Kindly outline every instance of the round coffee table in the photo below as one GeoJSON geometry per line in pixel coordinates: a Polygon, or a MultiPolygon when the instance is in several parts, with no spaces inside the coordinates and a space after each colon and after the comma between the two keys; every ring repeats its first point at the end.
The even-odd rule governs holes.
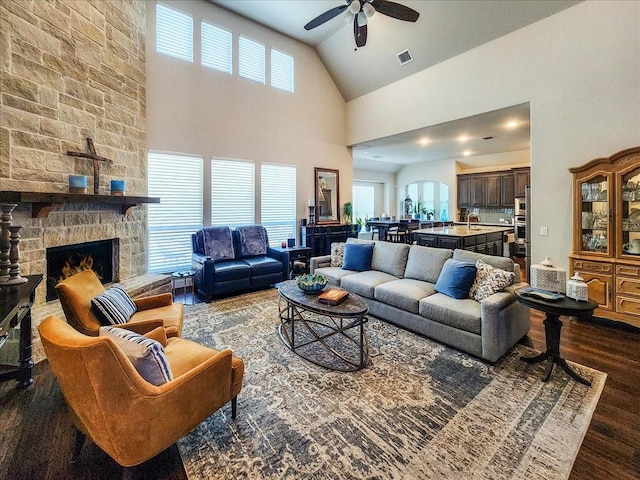
{"type": "Polygon", "coordinates": [[[555,364],[559,365],[563,370],[579,383],[590,386],[591,382],[581,376],[569,366],[565,359],[560,356],[560,342],[562,323],[559,317],[563,315],[568,316],[587,318],[591,316],[598,305],[594,300],[578,301],[565,297],[556,301],[549,301],[527,295],[516,289],[515,293],[519,302],[528,307],[544,312],[546,316],[544,322],[547,351],[534,357],[521,357],[521,360],[531,364],[538,363],[547,360],[551,360],[547,368],[543,382],[549,381],[555,364]]]}
{"type": "MultiPolygon", "coordinates": [[[[369,362],[368,338],[364,326],[367,321],[368,306],[361,297],[350,292],[348,298],[338,305],[321,304],[317,295],[306,294],[299,289],[293,279],[279,284],[278,291],[280,296],[279,307],[279,315],[281,322],[279,329],[280,336],[285,345],[298,355],[315,364],[327,368],[340,371],[356,371],[365,367],[369,362]]],[[[342,290],[338,287],[326,287],[342,290]]]]}

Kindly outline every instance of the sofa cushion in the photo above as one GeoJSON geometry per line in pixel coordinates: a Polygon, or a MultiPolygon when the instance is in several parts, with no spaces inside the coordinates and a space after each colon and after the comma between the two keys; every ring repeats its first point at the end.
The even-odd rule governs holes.
{"type": "Polygon", "coordinates": [[[435,291],[449,296],[453,298],[460,299],[468,298],[470,289],[475,279],[477,270],[475,264],[449,259],[445,262],[435,285],[435,291]]]}
{"type": "Polygon", "coordinates": [[[345,242],[332,242],[331,245],[331,258],[330,265],[333,267],[342,267],[344,258],[344,250],[345,242]]]}
{"type": "Polygon", "coordinates": [[[241,260],[251,267],[251,272],[252,276],[260,276],[264,275],[282,273],[283,267],[283,263],[271,257],[262,256],[244,258],[241,260]]]}
{"type": "Polygon", "coordinates": [[[455,249],[453,255],[453,259],[465,262],[475,263],[479,260],[482,260],[486,263],[494,267],[510,272],[514,272],[514,262],[510,258],[483,254],[461,249],[455,249]]]}
{"type": "Polygon", "coordinates": [[[375,288],[380,284],[398,279],[398,278],[383,272],[372,270],[360,272],[346,276],[341,279],[341,287],[364,297],[373,299],[375,288]]]}
{"type": "Polygon", "coordinates": [[[435,293],[434,284],[413,279],[398,279],[381,284],[376,287],[374,291],[374,299],[392,306],[414,313],[419,313],[419,301],[423,298],[435,293]]]}
{"type": "Polygon", "coordinates": [[[512,284],[515,276],[513,272],[494,267],[486,263],[482,260],[478,260],[476,263],[477,272],[476,277],[468,295],[477,301],[481,301],[495,293],[502,290],[506,287],[512,284]]]}
{"type": "Polygon", "coordinates": [[[396,277],[401,278],[404,276],[409,248],[407,244],[379,241],[375,243],[371,264],[371,269],[387,273],[396,277]]]}
{"type": "Polygon", "coordinates": [[[374,249],[373,245],[349,243],[350,244],[345,244],[344,253],[344,257],[342,267],[343,269],[347,270],[360,271],[358,272],[366,271],[371,269],[371,262],[372,254],[374,249]]]}
{"type": "Polygon", "coordinates": [[[409,250],[406,268],[404,275],[405,278],[410,278],[427,282],[436,283],[443,266],[447,259],[451,258],[454,250],[429,247],[417,245],[412,245],[409,250]]]}
{"type": "Polygon", "coordinates": [[[419,303],[419,314],[424,317],[455,328],[480,335],[481,333],[481,303],[469,298],[463,299],[456,299],[440,293],[435,294],[421,299],[419,303]]]}
{"type": "Polygon", "coordinates": [[[203,249],[205,255],[216,261],[233,260],[235,256],[235,254],[231,231],[229,227],[223,226],[225,227],[208,227],[202,230],[203,240],[203,249]]]}
{"type": "Polygon", "coordinates": [[[159,342],[155,340],[122,328],[106,326],[102,326],[99,331],[99,336],[107,336],[113,340],[127,357],[141,377],[151,384],[158,386],[163,384],[173,379],[172,372],[166,355],[163,346],[159,342]]]}
{"type": "Polygon", "coordinates": [[[248,279],[251,274],[251,268],[248,264],[241,260],[229,260],[231,261],[217,262],[213,264],[214,273],[214,280],[217,284],[219,282],[236,281],[234,280],[248,279]]]}
{"type": "Polygon", "coordinates": [[[235,233],[237,237],[239,246],[239,258],[262,255],[267,255],[268,240],[266,231],[264,227],[259,225],[253,225],[251,226],[237,227],[235,233]]]}
{"type": "Polygon", "coordinates": [[[341,280],[343,277],[357,273],[356,271],[346,270],[341,267],[321,267],[315,269],[313,273],[324,275],[328,277],[330,284],[334,285],[341,286],[341,280]]]}
{"type": "Polygon", "coordinates": [[[109,325],[124,324],[128,322],[137,309],[136,305],[124,289],[119,284],[115,284],[101,294],[95,297],[91,301],[92,309],[102,325],[109,325]]]}

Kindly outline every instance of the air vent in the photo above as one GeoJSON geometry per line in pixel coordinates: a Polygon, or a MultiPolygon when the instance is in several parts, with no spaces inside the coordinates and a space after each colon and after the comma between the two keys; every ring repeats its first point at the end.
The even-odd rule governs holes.
{"type": "Polygon", "coordinates": [[[406,50],[401,52],[397,54],[397,57],[401,65],[403,65],[412,61],[413,61],[413,57],[408,49],[406,50]]]}
{"type": "Polygon", "coordinates": [[[491,140],[497,138],[494,136],[486,136],[481,138],[484,140],[491,140]]]}

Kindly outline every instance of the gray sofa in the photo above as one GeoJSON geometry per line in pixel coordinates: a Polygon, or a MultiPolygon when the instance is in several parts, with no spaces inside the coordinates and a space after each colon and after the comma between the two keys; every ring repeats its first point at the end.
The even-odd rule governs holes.
{"type": "MultiPolygon", "coordinates": [[[[365,298],[371,315],[454,347],[491,362],[495,362],[527,333],[530,327],[529,309],[517,301],[514,290],[528,285],[520,282],[520,266],[508,258],[485,255],[463,250],[454,250],[376,241],[374,247],[371,262],[371,270],[358,272],[331,265],[331,256],[313,257],[310,263],[311,272],[325,274],[331,283],[365,298]],[[445,262],[450,258],[466,262],[475,262],[480,259],[495,267],[515,273],[514,284],[489,296],[480,302],[470,298],[456,299],[435,291],[434,287],[445,262]]],[[[348,239],[347,243],[362,243],[364,240],[348,239]]]]}

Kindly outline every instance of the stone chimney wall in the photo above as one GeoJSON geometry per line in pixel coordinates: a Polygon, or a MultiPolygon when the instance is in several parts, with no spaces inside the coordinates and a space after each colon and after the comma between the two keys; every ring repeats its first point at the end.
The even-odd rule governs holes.
{"type": "MultiPolygon", "coordinates": [[[[100,194],[109,194],[110,179],[125,179],[127,195],[146,195],[147,185],[146,136],[146,88],[145,55],[146,3],[142,0],[56,0],[2,0],[0,6],[0,191],[67,192],[69,174],[88,175],[89,193],[93,193],[93,170],[91,161],[67,156],[67,150],[87,152],[87,137],[92,138],[98,155],[112,159],[114,164],[101,164],[100,194]]],[[[118,207],[94,202],[85,204],[67,204],[54,208],[47,218],[31,218],[30,204],[19,205],[14,214],[14,225],[23,225],[21,247],[21,274],[46,274],[45,249],[49,247],[120,237],[120,276],[122,280],[146,273],[146,206],[137,207],[131,215],[123,216],[118,207]]],[[[37,294],[37,302],[44,302],[44,290],[41,284],[37,294]]]]}

